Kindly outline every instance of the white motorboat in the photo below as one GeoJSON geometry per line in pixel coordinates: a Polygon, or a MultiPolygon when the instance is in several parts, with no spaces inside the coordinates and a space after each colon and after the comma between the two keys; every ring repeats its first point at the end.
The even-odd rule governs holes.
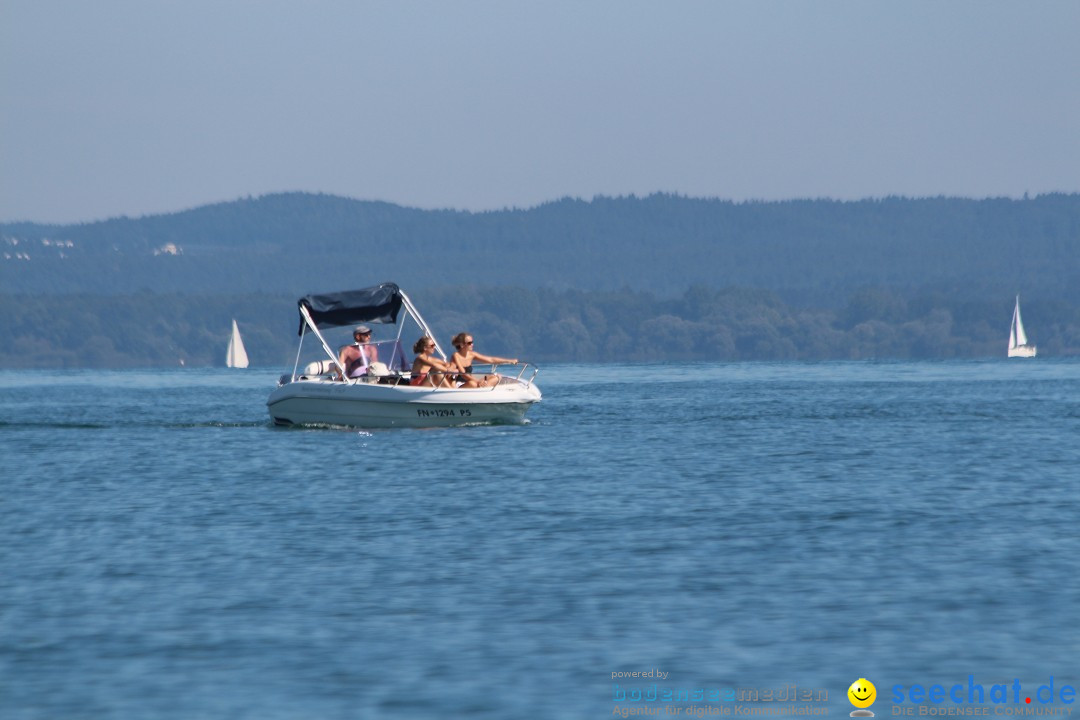
{"type": "MultiPolygon", "coordinates": [[[[498,383],[477,388],[410,386],[410,368],[402,343],[405,318],[413,321],[422,335],[436,338],[409,298],[392,282],[369,288],[329,294],[305,296],[298,301],[300,320],[300,348],[291,374],[283,375],[266,403],[275,426],[313,425],[346,426],[367,428],[456,426],[468,424],[521,423],[529,407],[542,399],[534,380],[539,369],[526,363],[490,368],[498,383]],[[361,344],[361,348],[375,347],[379,361],[364,366],[360,377],[347,377],[339,358],[320,331],[359,323],[382,323],[398,325],[395,339],[361,344]],[[327,359],[315,361],[300,369],[304,337],[309,334],[316,336],[327,359]],[[512,366],[512,374],[498,371],[512,366]],[[406,316],[398,322],[402,310],[406,316]]],[[[445,360],[446,356],[436,339],[436,352],[445,360]]]]}
{"type": "Polygon", "coordinates": [[[1019,294],[1017,296],[1011,323],[1008,350],[1007,356],[1010,358],[1015,357],[1036,357],[1038,348],[1034,345],[1029,345],[1021,317],[1019,305],[1019,294]]]}

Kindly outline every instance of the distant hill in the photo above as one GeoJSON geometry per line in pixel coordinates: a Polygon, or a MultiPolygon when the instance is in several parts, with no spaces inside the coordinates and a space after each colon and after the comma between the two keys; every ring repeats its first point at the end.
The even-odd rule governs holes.
{"type": "Polygon", "coordinates": [[[890,198],[852,202],[821,200],[740,203],[666,195],[557,201],[532,208],[487,212],[429,211],[323,195],[292,193],[217,204],[171,214],[64,226],[23,223],[0,224],[0,367],[105,367],[222,364],[225,341],[233,316],[240,322],[254,364],[284,364],[294,356],[297,296],[396,281],[409,292],[435,327],[450,334],[465,329],[482,336],[486,351],[544,361],[974,357],[1002,355],[1014,294],[1022,293],[1029,334],[1044,355],[1080,355],[1080,195],[1053,194],[1027,199],[890,198]]]}
{"type": "Polygon", "coordinates": [[[0,225],[0,289],[8,293],[126,293],[147,289],[194,294],[264,292],[292,295],[362,286],[390,279],[408,287],[446,287],[467,284],[536,288],[602,290],[644,288],[671,297],[692,286],[763,288],[798,306],[841,306],[853,290],[864,286],[889,287],[906,294],[929,291],[964,297],[1008,296],[1018,292],[1080,303],[1080,195],[1052,194],[1028,199],[890,198],[852,202],[821,200],[740,203],[666,195],[555,201],[533,208],[478,213],[415,209],[325,195],[291,193],[244,199],[170,214],[63,226],[22,223],[0,225]]]}

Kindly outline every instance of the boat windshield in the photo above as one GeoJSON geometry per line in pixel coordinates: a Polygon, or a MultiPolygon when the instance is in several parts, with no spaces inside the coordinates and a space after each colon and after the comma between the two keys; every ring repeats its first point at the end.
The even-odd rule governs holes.
{"type": "Polygon", "coordinates": [[[366,348],[373,348],[377,353],[373,362],[384,363],[390,372],[405,372],[411,369],[411,363],[405,353],[400,340],[391,339],[361,344],[360,346],[366,348]]]}
{"type": "Polygon", "coordinates": [[[405,372],[411,370],[411,363],[406,354],[400,340],[390,340],[380,341],[372,344],[378,348],[378,353],[379,361],[385,363],[391,372],[405,372]]]}

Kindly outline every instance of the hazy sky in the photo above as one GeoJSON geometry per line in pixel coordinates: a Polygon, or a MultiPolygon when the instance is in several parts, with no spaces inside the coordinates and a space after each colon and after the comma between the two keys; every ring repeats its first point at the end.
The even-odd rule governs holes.
{"type": "Polygon", "coordinates": [[[977,197],[1080,190],[1080,1],[788,1],[574,0],[570,1],[152,0],[0,0],[0,221],[72,222],[164,212],[269,192],[301,190],[420,206],[479,210],[532,205],[562,197],[664,192],[735,199],[957,195],[977,197]]]}

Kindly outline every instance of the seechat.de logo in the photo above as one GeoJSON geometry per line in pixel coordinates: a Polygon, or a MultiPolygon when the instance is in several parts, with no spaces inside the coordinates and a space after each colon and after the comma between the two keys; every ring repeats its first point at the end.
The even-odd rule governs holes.
{"type": "Polygon", "coordinates": [[[850,713],[850,717],[874,717],[874,713],[868,709],[876,699],[876,688],[871,682],[864,678],[860,678],[851,685],[848,689],[847,695],[849,700],[856,709],[850,713]]]}
{"type": "MultiPolygon", "coordinates": [[[[1071,685],[1058,684],[1055,693],[1055,678],[1051,676],[1047,684],[1039,685],[1034,693],[1023,689],[1020,679],[1014,678],[1011,684],[999,683],[986,686],[977,682],[974,675],[969,675],[966,683],[953,683],[914,684],[910,686],[896,685],[892,686],[892,701],[894,706],[907,702],[923,705],[958,704],[977,704],[1025,706],[1053,704],[1057,702],[1069,706],[1076,701],[1077,689],[1071,685]]],[[[999,711],[1003,708],[997,708],[994,714],[1021,714],[1010,711],[999,711]]],[[[1028,711],[1022,714],[1038,714],[1028,707],[1028,711]]],[[[893,714],[913,714],[909,712],[897,713],[893,714]]]]}

